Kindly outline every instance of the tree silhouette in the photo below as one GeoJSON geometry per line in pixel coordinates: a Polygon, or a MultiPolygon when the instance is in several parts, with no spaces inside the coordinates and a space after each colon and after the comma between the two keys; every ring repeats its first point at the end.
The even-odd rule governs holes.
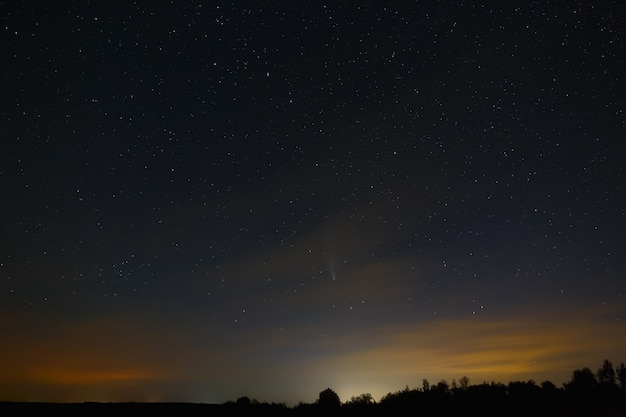
{"type": "Polygon", "coordinates": [[[356,397],[351,397],[349,404],[360,405],[369,405],[375,403],[375,402],[371,394],[367,393],[363,393],[356,397]]]}
{"type": "Polygon", "coordinates": [[[365,393],[358,396],[353,397],[343,405],[341,409],[342,415],[347,416],[357,416],[361,417],[376,416],[378,410],[376,402],[370,393],[365,393]]]}
{"type": "Polygon", "coordinates": [[[626,367],[623,362],[622,362],[618,368],[617,369],[617,379],[619,383],[621,389],[626,391],[626,367]]]}
{"type": "Polygon", "coordinates": [[[564,384],[567,393],[571,404],[575,404],[577,407],[590,410],[597,401],[596,399],[597,389],[597,381],[593,372],[589,368],[585,367],[574,371],[571,380],[564,384]]]}
{"type": "Polygon", "coordinates": [[[608,359],[605,359],[601,368],[599,368],[596,374],[597,380],[599,384],[604,385],[616,385],[616,374],[612,364],[608,359]]]}
{"type": "Polygon", "coordinates": [[[609,408],[614,407],[618,402],[620,391],[617,381],[616,373],[611,362],[607,359],[605,359],[602,366],[597,371],[596,376],[598,384],[596,396],[596,401],[609,408]]]}
{"type": "Polygon", "coordinates": [[[537,406],[535,399],[540,398],[541,388],[536,385],[534,380],[530,380],[526,382],[517,381],[509,383],[507,388],[508,394],[508,401],[517,409],[529,409],[537,406]]]}
{"type": "Polygon", "coordinates": [[[339,396],[332,389],[328,388],[320,392],[318,402],[319,407],[325,410],[331,410],[340,409],[341,403],[339,396]]]}
{"type": "Polygon", "coordinates": [[[444,379],[441,380],[441,381],[437,383],[436,387],[434,389],[441,393],[446,393],[446,395],[449,391],[449,386],[448,382],[444,379]]]}
{"type": "Polygon", "coordinates": [[[564,384],[565,388],[570,391],[575,392],[588,392],[593,390],[597,384],[597,382],[593,373],[589,368],[585,367],[574,371],[572,377],[570,381],[564,384]]]}
{"type": "Polygon", "coordinates": [[[469,379],[467,376],[464,376],[460,378],[458,382],[459,382],[459,388],[464,391],[468,391],[466,390],[468,389],[470,380],[469,379]]]}
{"type": "Polygon", "coordinates": [[[545,380],[540,384],[542,389],[546,392],[551,393],[549,392],[554,392],[557,388],[555,384],[548,380],[545,380]]]}
{"type": "Polygon", "coordinates": [[[244,397],[239,397],[236,401],[236,405],[244,407],[249,406],[252,404],[252,400],[248,397],[246,396],[242,396],[244,397]]]}

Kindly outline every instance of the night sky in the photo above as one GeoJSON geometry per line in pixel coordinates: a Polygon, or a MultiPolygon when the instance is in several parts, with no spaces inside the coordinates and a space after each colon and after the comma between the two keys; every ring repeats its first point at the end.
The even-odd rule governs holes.
{"type": "Polygon", "coordinates": [[[46,2],[1,1],[0,112],[0,400],[77,401],[185,401],[218,403],[244,396],[270,402],[311,402],[328,386],[344,400],[368,392],[376,399],[395,390],[468,376],[471,383],[535,379],[562,385],[577,368],[597,369],[604,359],[626,361],[626,218],[625,7],[622,1],[495,2],[234,2],[46,2]]]}

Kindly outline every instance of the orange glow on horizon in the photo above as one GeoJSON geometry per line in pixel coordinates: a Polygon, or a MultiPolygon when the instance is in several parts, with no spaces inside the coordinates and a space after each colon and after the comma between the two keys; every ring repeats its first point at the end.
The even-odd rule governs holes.
{"type": "Polygon", "coordinates": [[[550,380],[558,386],[570,378],[574,370],[587,366],[594,370],[606,358],[618,362],[625,360],[626,340],[616,335],[626,334],[626,324],[607,320],[588,310],[559,316],[539,315],[493,319],[443,320],[347,331],[335,337],[312,339],[315,328],[294,328],[288,336],[268,338],[262,329],[239,333],[236,338],[211,345],[179,342],[193,340],[195,329],[180,327],[177,334],[164,338],[157,328],[147,329],[114,320],[77,324],[61,333],[44,335],[47,344],[31,343],[15,338],[0,346],[0,354],[8,360],[0,380],[0,390],[9,396],[0,400],[19,400],[35,398],[48,401],[71,399],[77,401],[159,398],[191,401],[195,398],[218,398],[225,401],[244,395],[267,401],[314,401],[321,389],[332,387],[345,402],[352,396],[369,393],[378,401],[383,395],[406,387],[420,387],[424,377],[434,384],[445,378],[448,382],[466,375],[472,384],[488,381],[508,382],[514,380],[550,380]]]}
{"type": "Polygon", "coordinates": [[[423,378],[428,379],[432,385],[443,379],[450,382],[463,376],[469,377],[471,384],[494,381],[505,383],[512,381],[533,379],[538,383],[547,379],[559,386],[570,378],[573,371],[586,366],[594,369],[606,358],[621,361],[626,350],[626,340],[615,336],[626,333],[626,325],[618,323],[605,323],[582,312],[565,318],[552,318],[531,317],[485,321],[477,320],[445,320],[413,325],[398,326],[373,333],[369,338],[378,341],[375,345],[363,343],[362,334],[357,341],[349,337],[343,341],[346,353],[334,357],[326,363],[318,363],[312,369],[319,368],[339,386],[347,388],[341,397],[346,399],[364,392],[369,392],[376,398],[407,385],[413,388],[420,387],[423,378]]]}
{"type": "Polygon", "coordinates": [[[143,371],[131,370],[97,370],[91,371],[81,370],[53,369],[47,369],[45,370],[37,370],[29,374],[24,376],[23,380],[51,384],[89,384],[112,383],[135,382],[145,380],[162,379],[165,375],[143,371]]]}

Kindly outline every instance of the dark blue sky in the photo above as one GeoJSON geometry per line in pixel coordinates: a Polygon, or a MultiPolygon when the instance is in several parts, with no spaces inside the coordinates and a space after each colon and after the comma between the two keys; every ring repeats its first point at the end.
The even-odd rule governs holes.
{"type": "Polygon", "coordinates": [[[9,363],[0,380],[6,400],[161,400],[222,402],[243,395],[270,401],[310,401],[329,385],[344,399],[369,391],[375,398],[408,385],[469,376],[470,380],[550,379],[559,386],[576,368],[625,359],[626,228],[625,223],[624,6],[617,2],[523,4],[436,2],[353,3],[283,2],[135,2],[115,7],[103,2],[3,2],[2,7],[2,73],[0,143],[0,325],[9,339],[0,350],[9,363]]]}

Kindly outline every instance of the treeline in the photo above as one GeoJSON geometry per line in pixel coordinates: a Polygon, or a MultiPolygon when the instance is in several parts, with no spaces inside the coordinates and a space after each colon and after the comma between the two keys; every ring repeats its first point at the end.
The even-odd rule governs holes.
{"type": "Polygon", "coordinates": [[[433,385],[424,378],[420,388],[407,388],[386,395],[377,402],[370,394],[365,393],[342,402],[337,394],[330,388],[322,390],[314,403],[300,403],[291,408],[282,403],[267,403],[244,397],[222,404],[146,403],[92,403],[70,404],[22,403],[0,402],[0,415],[33,415],[86,416],[138,415],[151,417],[166,416],[206,416],[225,417],[270,416],[357,416],[361,417],[434,415],[441,416],[485,416],[519,416],[626,416],[626,368],[623,362],[616,369],[608,359],[602,365],[595,373],[588,368],[575,370],[570,379],[560,387],[549,381],[544,381],[538,384],[534,380],[510,382],[506,384],[498,382],[484,382],[472,385],[466,376],[449,382],[442,380],[433,385]]]}
{"type": "Polygon", "coordinates": [[[605,360],[600,368],[595,373],[588,368],[578,369],[573,372],[570,380],[559,387],[550,381],[544,381],[538,384],[533,380],[523,381],[513,381],[506,384],[498,382],[484,382],[477,384],[470,384],[470,379],[464,376],[449,383],[443,379],[434,385],[424,378],[421,388],[407,388],[386,395],[378,402],[368,393],[354,397],[342,403],[339,397],[332,389],[328,388],[320,392],[318,400],[313,403],[301,403],[289,410],[282,404],[261,404],[244,397],[230,405],[242,412],[248,410],[252,412],[255,407],[260,411],[262,407],[272,408],[273,415],[285,415],[314,416],[325,415],[348,416],[400,416],[431,415],[435,409],[438,416],[576,416],[626,416],[626,367],[623,362],[615,369],[609,360],[605,360]]]}
{"type": "MultiPolygon", "coordinates": [[[[432,386],[424,379],[421,389],[407,389],[383,396],[378,405],[384,413],[402,413],[401,409],[436,408],[444,414],[448,411],[450,415],[459,411],[466,411],[479,415],[564,415],[598,415],[597,413],[611,414],[618,411],[626,411],[626,368],[623,363],[616,370],[608,359],[595,373],[588,368],[579,369],[574,371],[569,381],[560,388],[550,381],[544,381],[538,384],[533,380],[523,381],[513,381],[506,384],[498,382],[487,382],[471,385],[467,376],[449,384],[444,380],[432,386]]],[[[365,403],[364,398],[358,397],[350,400],[344,406],[348,409],[357,407],[365,403]]]]}

